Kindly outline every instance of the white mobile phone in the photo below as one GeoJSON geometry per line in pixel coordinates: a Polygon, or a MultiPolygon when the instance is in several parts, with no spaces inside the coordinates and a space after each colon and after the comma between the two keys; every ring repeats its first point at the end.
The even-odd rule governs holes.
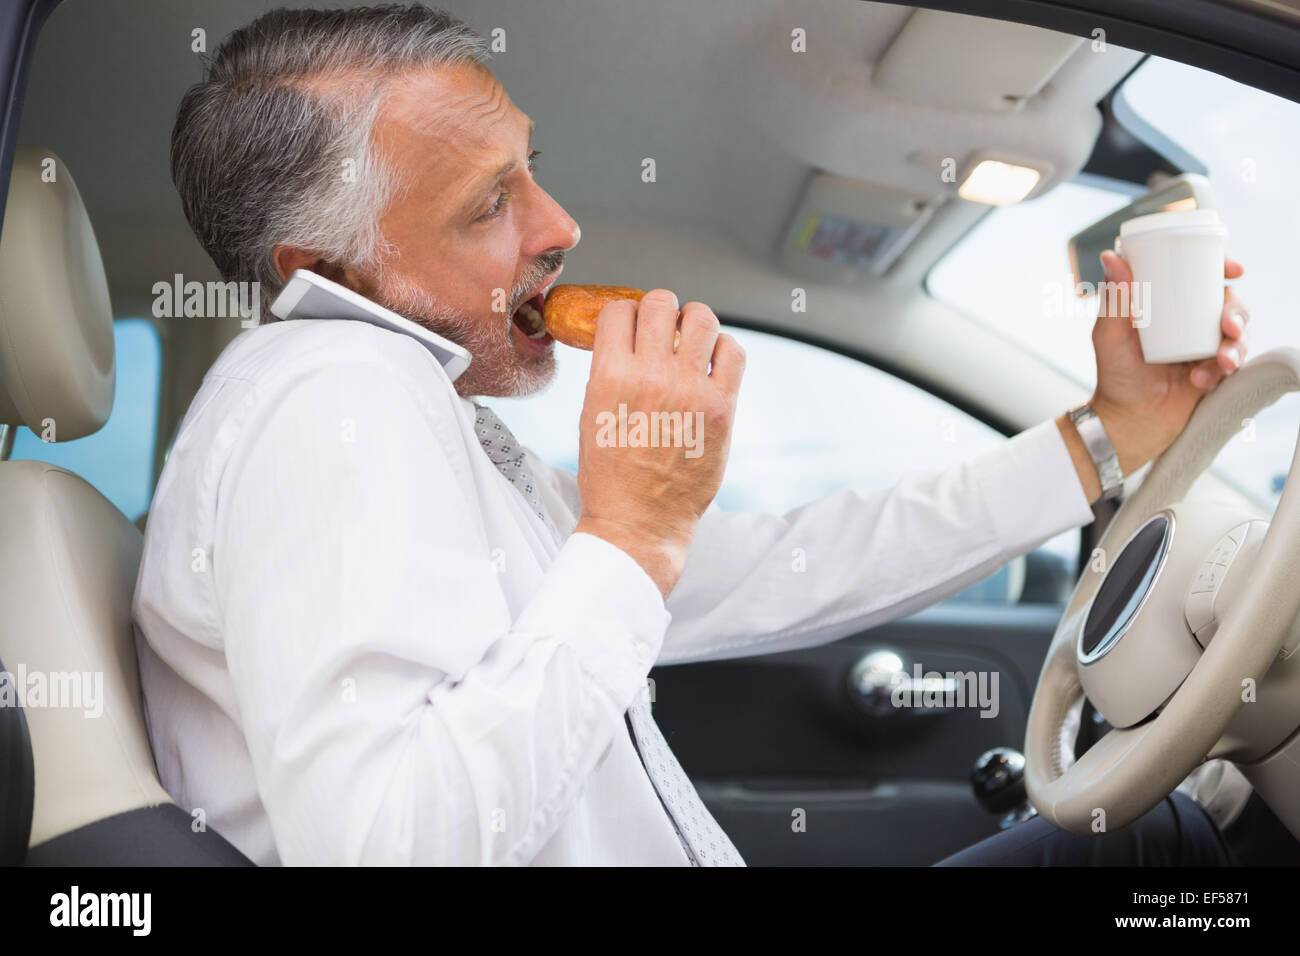
{"type": "Polygon", "coordinates": [[[432,353],[453,382],[469,367],[472,357],[466,349],[398,314],[371,301],[347,288],[308,270],[298,269],[293,273],[285,287],[270,306],[271,313],[282,319],[344,319],[360,321],[391,331],[408,335],[420,342],[432,353]]]}

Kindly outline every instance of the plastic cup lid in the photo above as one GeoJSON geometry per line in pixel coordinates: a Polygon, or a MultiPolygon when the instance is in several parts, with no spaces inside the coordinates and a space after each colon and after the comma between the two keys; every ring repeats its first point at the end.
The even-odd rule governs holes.
{"type": "Polygon", "coordinates": [[[1227,232],[1216,210],[1175,210],[1140,216],[1121,223],[1120,236],[1125,237],[1161,230],[1184,229],[1218,229],[1227,232]]]}

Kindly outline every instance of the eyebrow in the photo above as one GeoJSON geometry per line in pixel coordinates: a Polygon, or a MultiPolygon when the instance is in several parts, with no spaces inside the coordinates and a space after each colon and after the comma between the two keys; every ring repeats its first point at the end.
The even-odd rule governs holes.
{"type": "MultiPolygon", "coordinates": [[[[496,170],[491,181],[481,188],[475,189],[472,195],[472,199],[463,206],[460,212],[462,216],[470,216],[488,195],[499,186],[506,176],[518,166],[517,160],[512,159],[496,170]]],[[[528,144],[530,149],[536,122],[530,119],[528,133],[528,144]]]]}

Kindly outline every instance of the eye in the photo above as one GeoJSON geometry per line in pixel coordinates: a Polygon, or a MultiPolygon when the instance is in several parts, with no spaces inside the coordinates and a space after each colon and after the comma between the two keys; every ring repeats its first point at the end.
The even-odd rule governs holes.
{"type": "Polygon", "coordinates": [[[485,221],[497,218],[508,204],[509,198],[509,190],[503,189],[498,195],[496,200],[482,216],[480,216],[478,221],[485,221]]]}
{"type": "MultiPolygon", "coordinates": [[[[499,217],[509,202],[510,196],[510,191],[504,187],[493,204],[477,221],[487,221],[499,217]]],[[[532,149],[529,153],[527,163],[530,174],[535,171],[537,157],[541,155],[541,150],[532,149]]]]}

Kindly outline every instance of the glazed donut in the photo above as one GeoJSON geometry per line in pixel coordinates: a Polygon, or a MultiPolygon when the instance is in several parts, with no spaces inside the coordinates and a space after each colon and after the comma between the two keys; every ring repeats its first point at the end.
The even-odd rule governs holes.
{"type": "Polygon", "coordinates": [[[642,290],[619,286],[563,284],[552,287],[544,302],[543,319],[547,332],[557,341],[578,349],[593,350],[597,314],[609,302],[624,299],[639,301],[645,294],[642,290]]]}

